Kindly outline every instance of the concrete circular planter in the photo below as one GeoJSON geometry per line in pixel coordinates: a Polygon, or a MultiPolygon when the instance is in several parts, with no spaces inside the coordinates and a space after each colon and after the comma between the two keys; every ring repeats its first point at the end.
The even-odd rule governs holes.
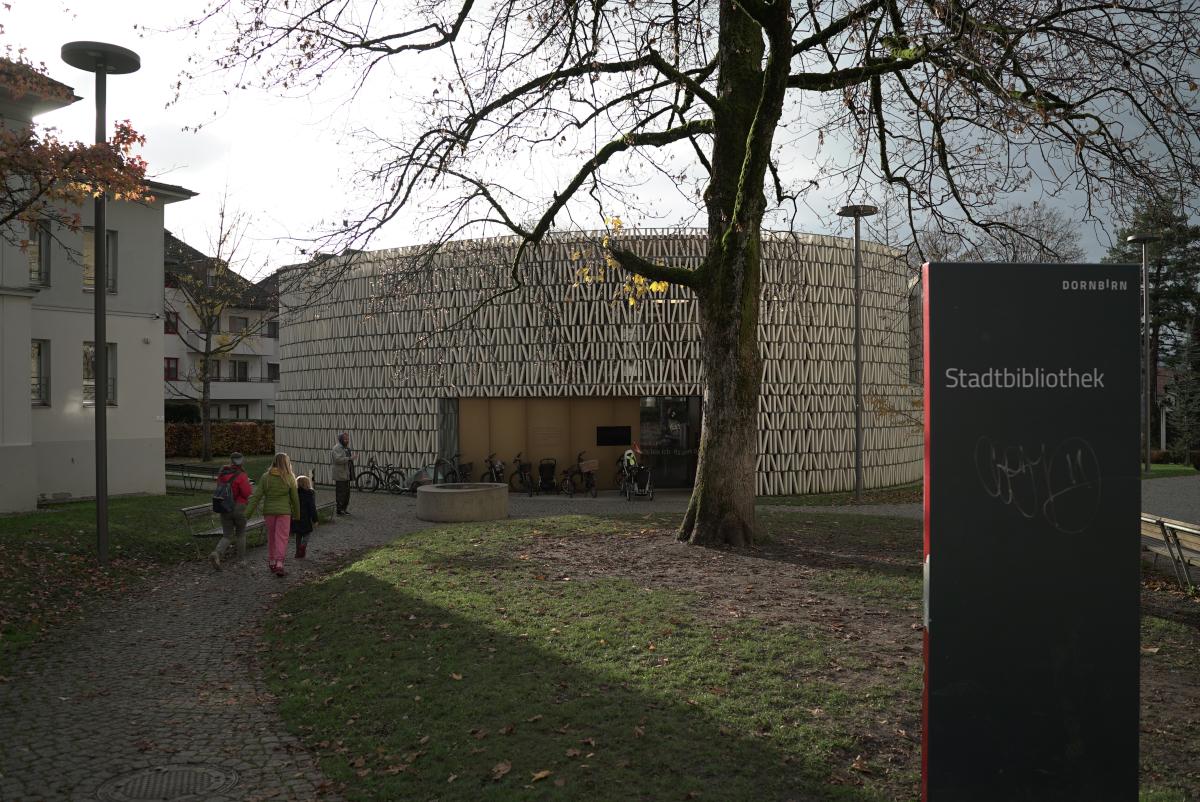
{"type": "Polygon", "coordinates": [[[495,483],[449,483],[420,486],[417,491],[416,517],[421,520],[436,522],[459,522],[504,519],[508,517],[509,492],[507,485],[495,483]]]}

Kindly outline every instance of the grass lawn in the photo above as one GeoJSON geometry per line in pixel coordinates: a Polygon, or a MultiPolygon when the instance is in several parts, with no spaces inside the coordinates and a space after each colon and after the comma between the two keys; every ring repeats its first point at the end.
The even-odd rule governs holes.
{"type": "MultiPolygon", "coordinates": [[[[857,503],[852,492],[783,496],[766,496],[757,498],[758,505],[795,506],[851,506],[857,503]]],[[[862,504],[885,504],[922,503],[922,482],[877,489],[864,490],[862,504]]]]}
{"type": "MultiPolygon", "coordinates": [[[[740,553],[685,547],[672,542],[673,518],[648,515],[614,521],[579,516],[447,527],[407,536],[336,573],[288,592],[266,624],[265,670],[286,722],[319,754],[323,768],[349,799],[521,800],[525,799],[910,800],[918,795],[921,660],[919,522],[779,510],[761,516],[776,538],[760,552],[740,553]]],[[[1143,675],[1164,694],[1161,709],[1143,722],[1144,801],[1175,802],[1200,789],[1193,772],[1200,745],[1193,705],[1177,703],[1179,687],[1199,688],[1196,625],[1169,605],[1146,619],[1143,675]]]]}
{"type": "Polygon", "coordinates": [[[1167,478],[1179,476],[1193,476],[1197,474],[1197,470],[1190,465],[1166,464],[1151,464],[1151,471],[1149,476],[1144,476],[1143,479],[1152,479],[1167,478]]]}
{"type": "MultiPolygon", "coordinates": [[[[110,565],[102,570],[96,565],[95,502],[85,501],[51,505],[31,513],[0,516],[0,674],[10,654],[48,630],[78,616],[86,602],[98,594],[122,591],[127,585],[161,566],[195,558],[195,548],[179,512],[180,507],[210,502],[210,493],[114,498],[109,503],[110,565]]],[[[248,533],[248,542],[256,546],[265,543],[260,530],[248,533]]],[[[212,541],[204,541],[210,550],[212,541]]]]}
{"type": "MultiPolygon", "coordinates": [[[[208,462],[203,462],[199,456],[166,458],[164,463],[187,465],[192,465],[204,469],[218,469],[228,462],[228,454],[217,455],[208,462]]],[[[269,468],[273,459],[273,453],[263,455],[245,455],[244,466],[247,473],[256,480],[263,473],[269,468]]]]}

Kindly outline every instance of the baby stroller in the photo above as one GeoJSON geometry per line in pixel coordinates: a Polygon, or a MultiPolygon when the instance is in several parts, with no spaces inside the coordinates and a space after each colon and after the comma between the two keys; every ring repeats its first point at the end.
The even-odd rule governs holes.
{"type": "Polygon", "coordinates": [[[621,476],[620,492],[624,494],[628,501],[632,501],[635,496],[645,496],[652,500],[654,495],[651,474],[649,469],[638,462],[636,454],[631,450],[627,450],[620,460],[621,476]]]}
{"type": "Polygon", "coordinates": [[[556,467],[557,463],[555,458],[542,458],[539,464],[539,481],[538,490],[541,492],[550,492],[552,493],[557,491],[556,476],[556,467]]]}

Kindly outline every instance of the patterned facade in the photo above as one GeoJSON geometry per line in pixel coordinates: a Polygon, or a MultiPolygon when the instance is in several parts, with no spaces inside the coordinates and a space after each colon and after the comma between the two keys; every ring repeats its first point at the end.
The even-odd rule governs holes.
{"type": "MultiPolygon", "coordinates": [[[[648,295],[631,306],[621,288],[627,277],[592,261],[598,234],[556,236],[523,256],[519,287],[513,285],[512,266],[519,243],[509,238],[459,242],[429,257],[419,247],[362,253],[283,273],[280,338],[282,374],[277,400],[277,445],[322,480],[328,480],[328,453],[337,430],[353,431],[359,452],[408,469],[429,463],[445,443],[445,399],[700,396],[703,382],[696,307],[688,289],[672,286],[665,295],[648,295]]],[[[853,314],[853,247],[849,240],[827,236],[772,234],[764,236],[760,346],[765,365],[759,406],[758,493],[801,494],[851,489],[854,479],[853,314]]],[[[897,251],[863,242],[864,480],[868,488],[915,481],[920,475],[919,387],[911,382],[909,313],[911,271],[897,251]]],[[[695,231],[642,231],[624,234],[622,244],[659,263],[695,267],[702,260],[706,238],[695,231]]]]}

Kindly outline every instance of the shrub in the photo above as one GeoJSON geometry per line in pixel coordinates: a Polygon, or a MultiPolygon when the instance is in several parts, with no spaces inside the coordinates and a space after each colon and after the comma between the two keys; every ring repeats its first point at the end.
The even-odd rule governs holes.
{"type": "MultiPolygon", "coordinates": [[[[245,454],[266,454],[274,452],[275,438],[274,424],[270,422],[236,421],[211,423],[211,449],[213,454],[226,455],[234,451],[239,451],[245,454]]],[[[202,449],[202,425],[198,423],[167,423],[165,429],[166,457],[192,456],[200,454],[202,449]]]]}

